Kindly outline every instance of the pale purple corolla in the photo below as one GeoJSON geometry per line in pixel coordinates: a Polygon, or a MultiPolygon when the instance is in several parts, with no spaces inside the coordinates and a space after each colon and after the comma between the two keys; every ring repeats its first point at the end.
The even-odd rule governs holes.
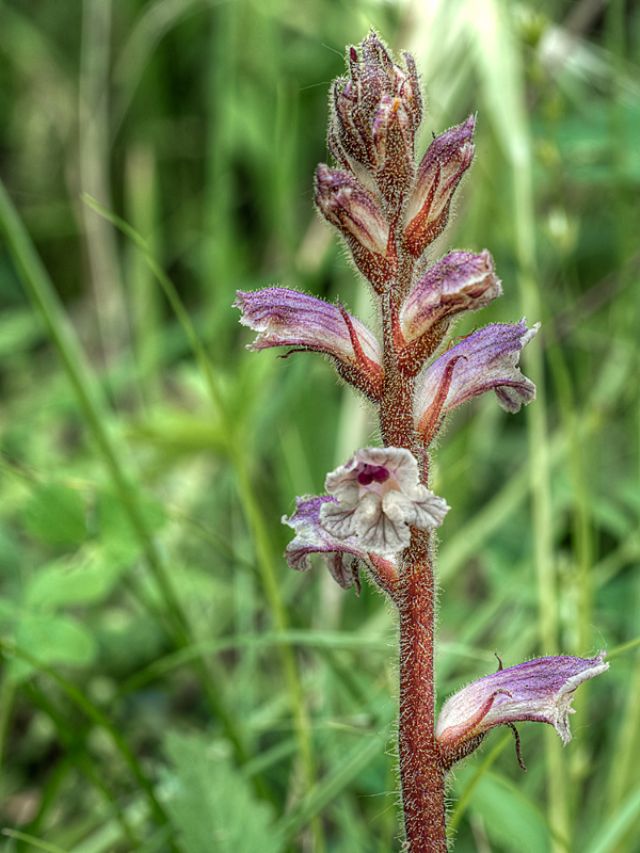
{"type": "Polygon", "coordinates": [[[436,737],[441,750],[455,760],[456,754],[464,754],[466,745],[496,726],[524,721],[546,722],[554,727],[565,745],[570,741],[569,714],[574,713],[571,704],[576,689],[584,682],[606,671],[610,667],[601,651],[595,658],[563,656],[544,657],[506,668],[474,681],[452,696],[444,703],[436,724],[436,737]]]}
{"type": "Polygon", "coordinates": [[[317,553],[324,557],[332,576],[342,588],[347,589],[355,584],[359,588],[359,579],[357,567],[358,561],[367,562],[368,556],[366,551],[356,544],[350,544],[332,536],[321,524],[321,510],[327,503],[337,503],[335,498],[328,496],[317,496],[296,499],[296,511],[289,517],[283,516],[281,521],[293,529],[296,535],[287,547],[285,555],[290,566],[298,571],[306,571],[309,567],[309,556],[317,553]]]}
{"type": "Polygon", "coordinates": [[[413,257],[420,257],[424,251],[442,232],[447,225],[452,199],[462,178],[472,163],[475,151],[473,140],[476,120],[474,115],[470,115],[465,122],[451,128],[435,138],[426,151],[418,167],[414,189],[408,201],[405,217],[404,245],[413,257]]]}
{"type": "Polygon", "coordinates": [[[492,324],[479,329],[448,350],[427,367],[418,378],[414,409],[417,423],[422,424],[434,405],[438,405],[438,417],[444,416],[468,400],[490,390],[494,391],[500,404],[506,411],[514,413],[535,398],[535,385],[521,373],[518,366],[519,358],[522,350],[538,331],[539,323],[529,329],[523,320],[516,324],[492,324]]]}
{"type": "Polygon", "coordinates": [[[309,350],[324,353],[333,357],[342,375],[370,397],[375,397],[382,375],[380,345],[373,333],[356,318],[351,316],[341,306],[329,303],[305,293],[285,288],[272,287],[261,290],[246,292],[238,291],[234,305],[242,311],[240,323],[259,333],[253,343],[249,344],[248,348],[254,350],[285,346],[298,350],[309,350]]]}
{"type": "Polygon", "coordinates": [[[396,566],[401,553],[410,541],[410,527],[431,531],[441,524],[449,508],[445,501],[420,483],[417,461],[406,448],[362,448],[345,464],[327,475],[325,485],[328,495],[298,499],[295,514],[282,520],[296,531],[296,536],[288,546],[286,555],[291,567],[304,570],[308,567],[308,555],[318,553],[327,557],[329,569],[338,583],[347,589],[356,579],[355,566],[359,560],[367,564],[373,555],[389,561],[396,566]]]}
{"type": "Polygon", "coordinates": [[[465,251],[453,251],[432,265],[416,282],[403,304],[399,314],[400,327],[405,341],[410,342],[430,332],[445,319],[461,312],[478,310],[502,294],[501,284],[495,273],[492,257],[486,250],[478,254],[465,251]]]}

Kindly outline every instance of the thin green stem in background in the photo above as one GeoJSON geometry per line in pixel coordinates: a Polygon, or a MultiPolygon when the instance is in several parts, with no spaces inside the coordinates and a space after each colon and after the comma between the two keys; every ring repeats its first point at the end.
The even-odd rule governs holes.
{"type": "MultiPolygon", "coordinates": [[[[249,473],[247,456],[242,439],[227,410],[226,402],[216,380],[211,362],[174,285],[151,254],[145,241],[131,226],[113,213],[106,210],[93,199],[85,196],[85,202],[98,212],[130,238],[140,250],[160,284],[175,314],[184,330],[197,362],[203,374],[214,410],[221,419],[228,453],[234,468],[238,493],[255,545],[258,565],[265,593],[277,630],[284,633],[288,627],[288,619],[277,576],[272,547],[264,518],[249,473]]],[[[289,644],[285,643],[279,648],[289,694],[305,777],[305,784],[309,789],[315,782],[315,766],[309,722],[294,652],[289,644]]],[[[320,827],[316,823],[314,830],[317,845],[324,845],[320,827]]]]}
{"type": "MultiPolygon", "coordinates": [[[[157,543],[148,529],[138,498],[138,492],[125,469],[119,449],[109,427],[110,417],[102,400],[98,394],[98,385],[93,379],[74,332],[65,315],[54,288],[29,239],[2,183],[0,181],[0,223],[25,287],[43,321],[58,352],[85,419],[133,529],[140,543],[148,565],[160,591],[169,615],[172,631],[181,645],[189,642],[188,621],[171,582],[157,543]]],[[[208,699],[216,716],[220,721],[241,762],[247,759],[240,734],[231,714],[224,706],[221,694],[208,672],[209,662],[197,661],[198,672],[202,676],[208,699]]]]}

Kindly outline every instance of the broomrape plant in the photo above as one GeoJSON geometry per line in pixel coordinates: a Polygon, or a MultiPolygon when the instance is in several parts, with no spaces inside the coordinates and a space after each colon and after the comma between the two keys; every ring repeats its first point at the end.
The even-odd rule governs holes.
{"type": "Polygon", "coordinates": [[[434,262],[429,249],[447,225],[452,199],[474,156],[475,116],[435,137],[416,166],[415,141],[423,110],[419,80],[412,55],[403,54],[404,65],[397,64],[374,32],[347,52],[348,76],[338,78],[332,85],[328,145],[337,166],[318,165],[315,180],[315,200],[321,215],[341,233],[356,266],[376,293],[381,323],[381,339],[342,307],[294,290],[276,287],[236,294],[242,323],[259,334],[250,348],[287,347],[331,356],[339,375],[377,406],[383,447],[365,447],[325,478],[325,495],[298,498],[294,514],[282,520],[296,532],[285,553],[292,568],[305,571],[311,554],[320,554],[339,586],[359,590],[361,571],[385,593],[399,614],[399,762],[406,846],[411,853],[446,851],[445,792],[447,773],[455,763],[475,750],[491,727],[507,725],[513,728],[520,761],[516,722],[531,720],[554,725],[564,744],[571,740],[568,717],[575,688],[609,668],[602,652],[593,658],[545,657],[500,670],[463,688],[445,702],[436,723],[434,672],[434,536],[450,507],[429,489],[430,449],[449,413],[471,398],[492,390],[503,408],[514,413],[535,398],[535,386],[518,368],[520,354],[539,329],[524,322],[487,325],[447,349],[446,341],[457,315],[482,308],[503,293],[489,252],[454,251],[434,262]]]}

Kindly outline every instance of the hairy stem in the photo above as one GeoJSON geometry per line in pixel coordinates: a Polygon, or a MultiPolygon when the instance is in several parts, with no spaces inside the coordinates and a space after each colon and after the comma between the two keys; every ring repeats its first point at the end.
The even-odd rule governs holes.
{"type": "MultiPolygon", "coordinates": [[[[404,556],[395,603],[398,607],[400,627],[400,667],[399,756],[402,799],[407,849],[410,853],[446,853],[445,796],[445,770],[435,739],[434,631],[435,619],[434,579],[432,557],[428,533],[414,529],[410,545],[404,556]]],[[[414,378],[401,369],[393,335],[393,314],[398,293],[408,291],[413,273],[413,263],[403,263],[397,287],[383,296],[382,307],[384,342],[384,384],[380,410],[380,426],[385,445],[408,448],[419,461],[422,481],[427,485],[428,473],[428,457],[415,428],[413,410],[414,378]]]]}
{"type": "Polygon", "coordinates": [[[428,534],[415,531],[405,559],[401,579],[402,588],[399,600],[400,628],[400,682],[399,749],[403,810],[407,843],[410,853],[446,853],[445,800],[444,784],[445,776],[435,738],[434,724],[435,704],[434,671],[434,582],[428,534]]]}

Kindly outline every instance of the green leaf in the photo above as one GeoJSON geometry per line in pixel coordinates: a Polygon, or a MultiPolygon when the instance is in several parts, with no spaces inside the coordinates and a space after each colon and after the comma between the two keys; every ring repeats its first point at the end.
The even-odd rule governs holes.
{"type": "Polygon", "coordinates": [[[165,749],[173,766],[174,792],[166,806],[186,853],[209,853],[214,850],[218,853],[275,853],[283,848],[273,828],[273,816],[269,807],[255,799],[248,783],[223,753],[205,738],[169,733],[165,740],[165,749]]]}
{"type": "Polygon", "coordinates": [[[59,560],[45,566],[36,572],[28,582],[25,592],[25,604],[27,608],[51,611],[60,606],[90,604],[102,601],[109,595],[118,579],[126,567],[126,563],[99,553],[83,551],[80,555],[59,560]]]}
{"type": "MultiPolygon", "coordinates": [[[[141,547],[139,534],[132,527],[129,514],[119,497],[109,492],[104,492],[99,495],[97,505],[97,515],[100,538],[107,550],[118,559],[132,559],[140,553],[141,547]]],[[[131,496],[131,502],[137,504],[147,529],[151,533],[156,533],[162,528],[166,519],[164,511],[160,503],[138,493],[131,496]]]]}
{"type": "Polygon", "coordinates": [[[49,545],[62,546],[78,545],[84,541],[87,535],[84,504],[81,496],[77,491],[59,483],[52,482],[36,487],[24,511],[24,523],[27,530],[36,538],[49,545]]]}
{"type": "MultiPolygon", "coordinates": [[[[72,666],[82,666],[90,664],[95,658],[96,648],[93,637],[80,625],[70,617],[59,615],[47,615],[23,614],[16,628],[15,640],[16,644],[42,663],[72,666]]],[[[25,660],[11,659],[9,674],[13,680],[22,680],[33,671],[33,667],[25,660]]]]}
{"type": "MultiPolygon", "coordinates": [[[[482,818],[486,831],[490,839],[507,850],[516,850],[520,853],[546,853],[550,848],[550,834],[543,815],[534,803],[527,798],[509,779],[488,770],[477,782],[470,800],[470,810],[482,818]]],[[[456,780],[456,790],[464,788],[473,772],[473,768],[468,765],[458,772],[456,780]]]]}

